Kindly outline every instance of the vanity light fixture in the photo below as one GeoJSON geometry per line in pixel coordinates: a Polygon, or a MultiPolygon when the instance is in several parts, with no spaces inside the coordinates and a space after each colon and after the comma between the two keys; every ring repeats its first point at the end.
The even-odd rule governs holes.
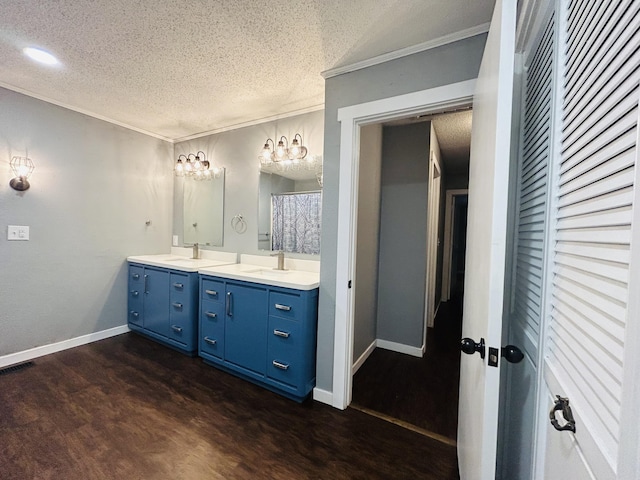
{"type": "Polygon", "coordinates": [[[10,180],[10,186],[17,191],[24,191],[30,188],[30,184],[28,179],[35,168],[32,159],[25,157],[13,156],[10,162],[10,165],[15,177],[10,180]]]}
{"type": "Polygon", "coordinates": [[[174,174],[181,177],[184,176],[192,177],[196,180],[208,180],[220,177],[220,168],[211,166],[210,162],[206,158],[204,151],[199,151],[195,154],[191,153],[187,155],[181,154],[177,159],[174,169],[174,174]]]}
{"type": "Polygon", "coordinates": [[[258,158],[263,166],[267,166],[275,163],[279,166],[288,167],[293,164],[297,164],[307,156],[308,150],[302,143],[303,141],[302,136],[296,132],[290,146],[287,137],[281,136],[277,144],[270,138],[268,138],[258,158]]]}

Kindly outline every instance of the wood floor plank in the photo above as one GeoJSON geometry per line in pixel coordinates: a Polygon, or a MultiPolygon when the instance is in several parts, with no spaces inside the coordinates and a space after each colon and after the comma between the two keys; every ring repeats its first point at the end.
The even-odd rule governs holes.
{"type": "Polygon", "coordinates": [[[375,479],[458,479],[455,448],[355,410],[340,411],[311,400],[299,404],[206,365],[197,358],[190,358],[130,333],[37,359],[33,367],[0,377],[0,470],[2,480],[49,479],[375,479]]]}

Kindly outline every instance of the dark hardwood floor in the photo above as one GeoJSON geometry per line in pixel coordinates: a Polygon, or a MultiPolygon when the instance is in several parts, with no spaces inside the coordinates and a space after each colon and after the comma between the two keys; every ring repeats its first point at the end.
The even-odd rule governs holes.
{"type": "Polygon", "coordinates": [[[352,407],[379,414],[417,427],[438,437],[442,436],[451,441],[456,441],[457,425],[460,352],[459,347],[462,315],[459,301],[453,300],[440,305],[433,329],[428,332],[425,357],[421,358],[377,348],[355,375],[353,382],[352,407]]]}
{"type": "Polygon", "coordinates": [[[0,476],[1,480],[50,479],[342,479],[458,479],[455,448],[355,410],[340,411],[311,400],[298,404],[206,365],[199,358],[189,358],[136,335],[130,333],[37,359],[32,367],[0,376],[0,476]]]}

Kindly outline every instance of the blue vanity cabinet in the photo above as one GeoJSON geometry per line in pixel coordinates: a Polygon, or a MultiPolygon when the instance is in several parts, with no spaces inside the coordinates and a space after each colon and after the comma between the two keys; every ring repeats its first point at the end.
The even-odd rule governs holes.
{"type": "Polygon", "coordinates": [[[159,267],[130,263],[129,267],[128,288],[128,324],[130,329],[168,346],[193,356],[197,351],[198,277],[196,272],[190,273],[159,267]]]}
{"type": "Polygon", "coordinates": [[[270,286],[265,284],[228,279],[200,274],[200,316],[199,355],[208,363],[288,397],[297,401],[304,401],[315,385],[315,372],[318,288],[307,291],[270,286]]]}

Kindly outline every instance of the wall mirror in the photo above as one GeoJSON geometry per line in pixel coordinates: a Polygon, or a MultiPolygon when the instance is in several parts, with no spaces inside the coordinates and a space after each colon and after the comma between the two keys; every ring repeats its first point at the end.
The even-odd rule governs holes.
{"type": "Polygon", "coordinates": [[[223,226],[225,170],[221,167],[219,175],[209,180],[197,180],[193,177],[184,177],[183,200],[183,219],[184,223],[183,238],[184,245],[197,243],[202,246],[223,246],[223,226]]]}
{"type": "Polygon", "coordinates": [[[258,221],[258,248],[262,250],[272,250],[290,253],[320,254],[321,214],[322,196],[321,187],[321,164],[314,168],[298,169],[285,169],[277,165],[262,166],[260,171],[258,221]]]}

